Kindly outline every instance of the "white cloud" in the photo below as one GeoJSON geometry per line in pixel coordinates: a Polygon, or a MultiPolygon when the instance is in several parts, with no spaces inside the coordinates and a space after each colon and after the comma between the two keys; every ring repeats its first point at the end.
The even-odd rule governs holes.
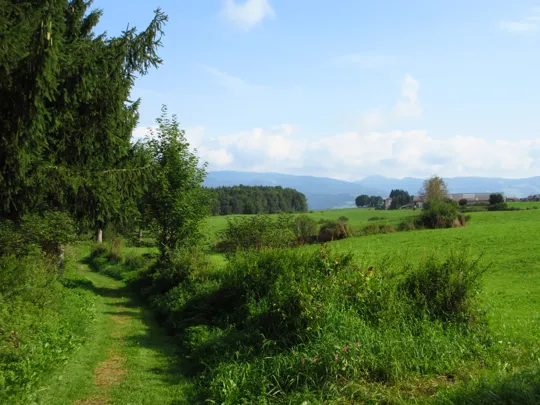
{"type": "Polygon", "coordinates": [[[223,11],[223,15],[236,26],[247,31],[250,30],[260,23],[266,18],[271,18],[275,17],[275,12],[271,6],[269,0],[244,0],[237,4],[237,0],[225,0],[223,11]]]}
{"type": "Polygon", "coordinates": [[[361,115],[360,120],[360,125],[363,130],[371,130],[381,127],[385,122],[385,117],[383,111],[378,108],[377,109],[373,109],[361,115]]]}
{"type": "Polygon", "coordinates": [[[521,34],[533,32],[537,31],[540,27],[540,7],[536,7],[531,9],[529,15],[524,18],[520,20],[513,20],[501,21],[499,24],[499,28],[510,33],[514,33],[521,34]]]}
{"type": "MultiPolygon", "coordinates": [[[[479,137],[454,136],[442,139],[434,137],[424,130],[403,131],[399,130],[382,132],[372,131],[347,132],[325,136],[317,140],[311,139],[294,126],[286,124],[267,129],[259,128],[226,135],[208,134],[204,127],[186,128],[186,137],[201,159],[209,163],[209,170],[260,171],[335,177],[346,180],[354,180],[374,174],[396,177],[425,177],[435,173],[447,177],[463,176],[522,177],[538,175],[540,170],[540,139],[515,141],[489,140],[479,137]]],[[[133,136],[144,134],[146,130],[138,127],[133,136]]]]}
{"type": "Polygon", "coordinates": [[[397,118],[409,118],[418,119],[422,117],[423,110],[418,103],[418,95],[420,87],[419,82],[409,74],[407,74],[402,83],[402,88],[401,95],[403,99],[396,104],[394,108],[394,113],[397,118]]]}
{"type": "Polygon", "coordinates": [[[371,69],[379,68],[387,64],[389,61],[388,57],[381,55],[372,55],[357,53],[352,53],[345,55],[341,56],[334,59],[333,62],[338,65],[352,66],[360,68],[371,69]]]}
{"type": "Polygon", "coordinates": [[[294,127],[290,125],[282,125],[268,130],[257,128],[249,131],[218,137],[217,141],[221,147],[231,150],[235,156],[240,156],[240,161],[248,165],[259,164],[263,161],[268,162],[277,169],[287,167],[302,167],[302,158],[299,159],[308,147],[308,139],[297,139],[292,136],[294,132],[294,127]]]}
{"type": "MultiPolygon", "coordinates": [[[[536,176],[540,174],[540,139],[514,141],[488,140],[481,137],[466,137],[458,135],[442,139],[422,129],[405,131],[397,129],[385,131],[375,130],[383,126],[397,125],[403,118],[419,118],[423,115],[419,100],[420,83],[408,73],[402,82],[399,102],[388,112],[378,109],[367,111],[362,117],[361,130],[322,134],[317,140],[294,125],[283,124],[265,128],[255,128],[232,133],[211,133],[201,125],[186,128],[186,137],[203,161],[209,162],[208,170],[260,171],[335,177],[347,180],[355,180],[369,175],[376,174],[392,177],[425,177],[435,173],[447,177],[463,176],[512,177],[536,176]]],[[[147,133],[147,128],[138,128],[134,131],[133,138],[141,138],[147,133]]],[[[246,82],[231,80],[232,86],[244,86],[246,82]]]]}

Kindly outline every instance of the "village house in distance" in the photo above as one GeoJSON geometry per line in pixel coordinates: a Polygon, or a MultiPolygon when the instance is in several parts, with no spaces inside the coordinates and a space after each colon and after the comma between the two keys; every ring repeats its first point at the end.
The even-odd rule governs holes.
{"type": "MultiPolygon", "coordinates": [[[[491,192],[487,193],[449,193],[448,196],[449,198],[458,202],[463,199],[467,200],[467,205],[480,204],[489,204],[489,199],[491,194],[502,194],[504,197],[504,193],[500,192],[491,192]]],[[[422,208],[425,201],[424,196],[415,196],[412,202],[401,207],[399,209],[414,208],[422,208]]],[[[384,200],[384,209],[389,210],[393,199],[389,197],[384,200]]],[[[505,195],[504,200],[506,202],[512,202],[521,201],[516,197],[506,197],[505,195]]]]}

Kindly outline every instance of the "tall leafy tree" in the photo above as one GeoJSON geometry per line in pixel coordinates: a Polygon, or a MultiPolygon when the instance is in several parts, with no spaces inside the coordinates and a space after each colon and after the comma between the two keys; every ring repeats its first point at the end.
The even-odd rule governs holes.
{"type": "Polygon", "coordinates": [[[441,177],[437,176],[433,176],[424,181],[423,185],[419,193],[427,201],[434,201],[432,200],[440,201],[444,201],[448,199],[448,188],[446,183],[441,177]]]}
{"type": "Polygon", "coordinates": [[[367,195],[364,194],[357,197],[356,196],[355,202],[357,207],[363,207],[370,204],[370,197],[367,195]]]}
{"type": "Polygon", "coordinates": [[[200,167],[198,157],[189,150],[189,145],[185,137],[185,133],[180,128],[176,117],[169,118],[164,105],[161,116],[157,121],[159,126],[146,141],[146,146],[149,150],[151,155],[151,176],[148,183],[148,188],[145,198],[147,214],[152,228],[155,232],[162,258],[167,258],[169,253],[176,249],[191,245],[200,235],[200,223],[209,212],[211,195],[202,186],[206,173],[204,164],[200,167]]]}

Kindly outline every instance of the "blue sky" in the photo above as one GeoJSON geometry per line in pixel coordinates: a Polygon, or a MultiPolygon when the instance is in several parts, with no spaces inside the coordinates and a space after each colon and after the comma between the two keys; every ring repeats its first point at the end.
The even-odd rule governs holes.
{"type": "Polygon", "coordinates": [[[138,81],[133,96],[142,98],[140,127],[134,135],[141,136],[159,114],[161,105],[167,104],[170,112],[177,114],[190,141],[212,170],[271,171],[332,177],[352,180],[375,174],[395,177],[440,175],[521,177],[540,175],[540,2],[513,0],[398,0],[116,0],[112,2],[98,0],[93,4],[105,12],[98,29],[115,36],[128,24],[143,28],[151,18],[153,9],[160,7],[170,16],[161,53],[165,65],[138,81]]]}

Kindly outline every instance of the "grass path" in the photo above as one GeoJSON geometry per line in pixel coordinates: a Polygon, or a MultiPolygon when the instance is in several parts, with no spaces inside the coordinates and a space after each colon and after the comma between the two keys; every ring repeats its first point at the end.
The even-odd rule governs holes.
{"type": "Polygon", "coordinates": [[[86,265],[79,263],[77,267],[86,280],[84,287],[96,293],[96,317],[88,340],[61,370],[55,373],[41,392],[39,402],[43,404],[90,404],[173,404],[177,405],[194,403],[190,399],[191,385],[184,379],[177,350],[163,331],[154,321],[151,315],[126,288],[123,282],[90,271],[86,265]]]}

